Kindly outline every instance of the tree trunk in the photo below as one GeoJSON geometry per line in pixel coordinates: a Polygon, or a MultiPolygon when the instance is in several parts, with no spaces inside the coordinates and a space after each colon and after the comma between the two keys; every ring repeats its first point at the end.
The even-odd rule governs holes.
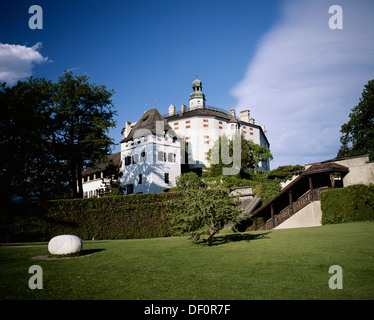
{"type": "Polygon", "coordinates": [[[77,197],[79,198],[83,198],[83,190],[82,175],[83,167],[82,162],[84,162],[80,159],[79,158],[77,165],[78,170],[77,173],[77,178],[78,188],[77,197]]]}
{"type": "Polygon", "coordinates": [[[216,233],[216,231],[211,231],[210,235],[209,235],[208,239],[204,239],[205,243],[206,246],[210,246],[214,236],[216,233]]]}

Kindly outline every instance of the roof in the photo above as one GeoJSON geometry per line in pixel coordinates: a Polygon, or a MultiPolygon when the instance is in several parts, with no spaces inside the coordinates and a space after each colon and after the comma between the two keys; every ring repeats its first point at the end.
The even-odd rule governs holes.
{"type": "MultiPolygon", "coordinates": [[[[104,171],[107,167],[107,163],[101,162],[102,163],[97,163],[91,167],[85,169],[82,174],[82,177],[85,177],[92,174],[104,171]]],[[[109,163],[112,162],[116,167],[120,168],[121,164],[121,152],[117,152],[119,153],[112,154],[107,156],[107,159],[109,163]]]]}
{"type": "Polygon", "coordinates": [[[304,171],[302,175],[310,175],[325,172],[349,172],[349,171],[348,167],[339,164],[333,163],[323,163],[319,164],[314,164],[306,170],[304,171]]]}
{"type": "Polygon", "coordinates": [[[126,142],[142,136],[149,135],[149,132],[155,135],[160,132],[156,132],[156,124],[159,120],[164,122],[164,132],[171,131],[173,132],[171,126],[167,122],[163,116],[159,113],[157,109],[152,109],[145,112],[139,120],[132,128],[128,136],[119,142],[121,143],[126,142]]]}
{"type": "Polygon", "coordinates": [[[361,155],[349,156],[343,157],[339,157],[332,159],[319,162],[313,163],[306,164],[309,165],[318,164],[330,162],[346,160],[357,158],[365,157],[369,157],[370,154],[359,154],[361,155]]]}

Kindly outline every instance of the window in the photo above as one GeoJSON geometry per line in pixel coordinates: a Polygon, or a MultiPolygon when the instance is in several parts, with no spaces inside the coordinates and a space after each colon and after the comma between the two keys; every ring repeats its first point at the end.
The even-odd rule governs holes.
{"type": "Polygon", "coordinates": [[[186,124],[186,129],[190,128],[190,120],[188,120],[184,123],[186,124]]]}
{"type": "Polygon", "coordinates": [[[142,184],[142,174],[139,174],[138,178],[139,180],[139,185],[142,184]]]}
{"type": "Polygon", "coordinates": [[[169,173],[165,173],[164,176],[165,183],[169,183],[169,173]]]}
{"type": "Polygon", "coordinates": [[[203,127],[209,128],[207,127],[209,127],[209,123],[207,119],[204,119],[203,122],[203,127]]]}
{"type": "Polygon", "coordinates": [[[168,162],[176,162],[176,154],[170,153],[168,153],[168,162]]]}
{"type": "Polygon", "coordinates": [[[139,155],[138,154],[134,154],[133,157],[133,164],[135,164],[139,163],[139,155]]]}
{"type": "Polygon", "coordinates": [[[159,151],[158,154],[158,161],[163,161],[163,152],[159,151]]]}
{"type": "Polygon", "coordinates": [[[125,159],[125,166],[127,166],[131,164],[131,156],[126,156],[125,159]]]}
{"type": "Polygon", "coordinates": [[[146,152],[144,151],[142,151],[140,157],[140,162],[146,162],[147,158],[146,156],[146,152]]]}
{"type": "Polygon", "coordinates": [[[167,156],[165,152],[159,151],[158,154],[158,161],[161,161],[166,162],[167,160],[166,158],[167,156]]]}
{"type": "Polygon", "coordinates": [[[132,194],[134,192],[134,188],[133,184],[129,184],[127,187],[127,194],[132,194]]]}

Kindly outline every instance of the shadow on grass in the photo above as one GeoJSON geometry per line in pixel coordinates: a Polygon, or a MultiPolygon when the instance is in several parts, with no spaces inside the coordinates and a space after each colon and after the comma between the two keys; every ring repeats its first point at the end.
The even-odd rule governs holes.
{"type": "Polygon", "coordinates": [[[79,252],[79,256],[82,256],[94,254],[94,253],[103,251],[106,249],[83,249],[79,252]]]}
{"type": "Polygon", "coordinates": [[[265,239],[270,238],[266,235],[270,233],[271,232],[266,232],[262,233],[255,234],[243,233],[236,233],[219,236],[214,237],[211,246],[214,246],[223,244],[231,242],[245,241],[249,242],[254,240],[265,239]]]}
{"type": "MultiPolygon", "coordinates": [[[[76,253],[62,255],[58,255],[50,254],[47,256],[45,256],[46,257],[49,259],[64,259],[75,258],[79,258],[92,255],[92,254],[106,250],[104,249],[82,249],[82,250],[76,253]]],[[[41,257],[45,257],[43,256],[41,256],[41,257]]]]}

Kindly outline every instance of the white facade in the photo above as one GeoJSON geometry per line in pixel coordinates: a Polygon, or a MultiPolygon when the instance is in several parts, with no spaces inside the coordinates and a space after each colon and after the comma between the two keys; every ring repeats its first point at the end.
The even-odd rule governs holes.
{"type": "MultiPolygon", "coordinates": [[[[188,146],[188,162],[191,168],[198,167],[209,167],[208,153],[218,138],[224,134],[231,139],[235,133],[242,133],[247,140],[259,145],[265,146],[269,148],[269,144],[266,137],[266,132],[263,127],[255,125],[253,119],[247,122],[240,119],[246,115],[246,121],[249,116],[249,110],[244,110],[241,114],[241,118],[236,119],[235,111],[231,110],[230,115],[223,113],[223,110],[215,111],[220,109],[210,107],[205,107],[204,109],[189,111],[184,113],[180,113],[176,115],[171,115],[164,117],[179,137],[183,138],[188,146]]],[[[257,164],[257,169],[264,170],[270,170],[270,164],[268,160],[257,164]]]]}
{"type": "MultiPolygon", "coordinates": [[[[83,181],[83,194],[84,198],[87,198],[95,196],[100,196],[105,191],[106,187],[106,186],[101,177],[95,175],[94,179],[93,180],[89,180],[83,181]]],[[[104,181],[108,183],[109,183],[109,179],[105,179],[104,181]]]]}
{"type": "MultiPolygon", "coordinates": [[[[192,92],[190,95],[190,104],[189,111],[183,103],[179,112],[174,105],[170,105],[168,115],[163,116],[165,119],[178,136],[182,138],[187,145],[188,157],[188,163],[191,168],[200,168],[209,167],[208,153],[218,138],[224,134],[231,139],[235,133],[242,133],[247,140],[270,149],[270,145],[267,139],[265,127],[264,125],[259,126],[255,124],[255,120],[250,117],[250,110],[244,110],[240,111],[240,117],[236,116],[235,109],[232,109],[228,112],[222,109],[205,105],[206,98],[202,90],[202,82],[197,78],[193,81],[192,92]]],[[[257,163],[256,169],[263,170],[270,170],[270,160],[257,163]]]]}
{"type": "Polygon", "coordinates": [[[180,151],[180,141],[167,135],[148,135],[148,136],[128,141],[121,144],[121,151],[122,169],[123,175],[121,181],[123,185],[127,186],[127,193],[155,193],[162,192],[164,188],[176,187],[176,178],[181,174],[180,151]]]}

